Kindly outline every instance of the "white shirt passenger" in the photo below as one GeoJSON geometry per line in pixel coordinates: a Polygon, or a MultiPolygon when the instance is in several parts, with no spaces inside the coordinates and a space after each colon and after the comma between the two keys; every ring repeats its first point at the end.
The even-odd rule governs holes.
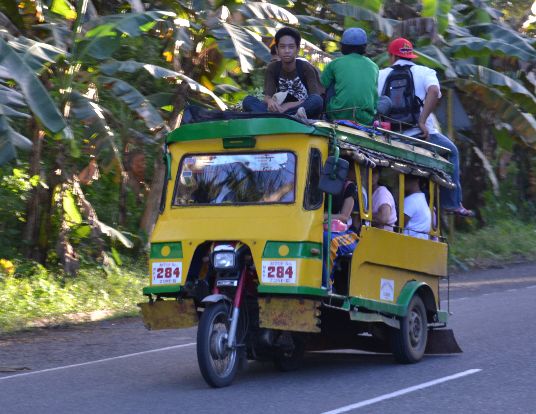
{"type": "MultiPolygon", "coordinates": [[[[424,102],[428,88],[434,85],[439,88],[439,98],[441,98],[440,85],[435,70],[429,68],[424,66],[418,65],[411,61],[402,59],[399,59],[393,64],[403,66],[408,65],[412,66],[410,70],[413,76],[415,91],[415,95],[421,99],[424,102]]],[[[378,93],[380,97],[382,95],[385,82],[389,74],[393,69],[389,67],[379,71],[378,84],[378,93]]],[[[438,132],[432,114],[426,119],[426,126],[428,129],[430,134],[437,134],[438,132]]],[[[405,132],[411,135],[415,131],[416,133],[420,131],[419,129],[415,128],[405,132]]]]}
{"type": "Polygon", "coordinates": [[[424,239],[429,239],[428,234],[431,229],[431,213],[424,193],[418,192],[405,197],[404,202],[404,214],[411,218],[409,220],[405,225],[404,234],[424,239]]]}

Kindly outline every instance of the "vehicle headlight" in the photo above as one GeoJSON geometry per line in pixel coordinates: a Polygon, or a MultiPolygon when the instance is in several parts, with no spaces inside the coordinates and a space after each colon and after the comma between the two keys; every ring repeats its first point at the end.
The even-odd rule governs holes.
{"type": "Polygon", "coordinates": [[[214,268],[219,269],[229,269],[234,268],[235,264],[235,256],[234,252],[216,252],[213,256],[213,262],[214,268]]]}

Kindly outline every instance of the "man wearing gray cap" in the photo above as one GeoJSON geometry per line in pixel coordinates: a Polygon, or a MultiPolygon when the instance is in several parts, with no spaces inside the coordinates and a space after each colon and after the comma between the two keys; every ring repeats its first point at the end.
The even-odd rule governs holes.
{"type": "Polygon", "coordinates": [[[334,94],[327,104],[327,117],[332,120],[336,119],[353,120],[368,125],[372,125],[376,109],[378,97],[377,88],[378,74],[379,70],[377,65],[364,55],[367,44],[367,34],[362,28],[350,28],[344,31],[341,41],[341,51],[343,56],[334,60],[327,65],[322,73],[321,80],[324,87],[334,89],[334,94]]]}

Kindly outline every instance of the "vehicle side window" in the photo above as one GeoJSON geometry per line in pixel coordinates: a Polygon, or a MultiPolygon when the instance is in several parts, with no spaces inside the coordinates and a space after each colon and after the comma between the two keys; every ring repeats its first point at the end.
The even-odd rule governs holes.
{"type": "Polygon", "coordinates": [[[307,210],[313,210],[318,209],[322,205],[323,199],[323,193],[318,187],[322,166],[321,154],[319,150],[315,148],[310,150],[309,162],[309,166],[305,191],[304,204],[304,208],[307,210]]]}

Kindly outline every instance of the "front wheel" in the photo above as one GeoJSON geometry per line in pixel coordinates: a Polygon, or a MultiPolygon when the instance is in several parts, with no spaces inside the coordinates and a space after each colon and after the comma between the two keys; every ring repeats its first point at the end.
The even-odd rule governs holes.
{"type": "Polygon", "coordinates": [[[232,383],[237,371],[239,362],[236,348],[230,350],[227,346],[227,342],[230,324],[230,306],[222,301],[206,308],[202,315],[198,326],[197,339],[197,354],[199,367],[203,377],[207,383],[213,387],[224,387],[232,383]]]}
{"type": "Polygon", "coordinates": [[[426,348],[428,332],[426,310],[423,301],[418,295],[414,295],[408,307],[408,314],[400,320],[400,329],[392,331],[392,345],[394,357],[398,362],[407,364],[417,362],[422,359],[426,348]]]}

